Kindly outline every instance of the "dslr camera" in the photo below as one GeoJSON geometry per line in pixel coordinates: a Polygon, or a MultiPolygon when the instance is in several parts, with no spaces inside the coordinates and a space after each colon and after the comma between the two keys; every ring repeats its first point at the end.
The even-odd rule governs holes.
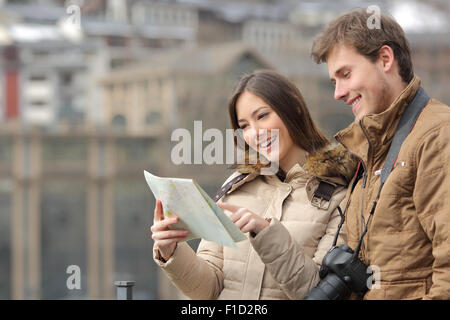
{"type": "Polygon", "coordinates": [[[333,246],[324,257],[320,271],[320,278],[322,279],[317,286],[309,291],[304,300],[343,300],[348,298],[352,292],[362,295],[368,290],[367,283],[372,274],[367,272],[367,267],[358,257],[351,248],[346,245],[333,246]]]}

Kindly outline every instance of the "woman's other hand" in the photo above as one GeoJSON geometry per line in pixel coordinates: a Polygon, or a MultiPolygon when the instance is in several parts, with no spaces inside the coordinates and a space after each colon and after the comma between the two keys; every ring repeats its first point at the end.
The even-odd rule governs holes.
{"type": "Polygon", "coordinates": [[[154,219],[152,227],[150,229],[152,233],[152,238],[154,241],[154,245],[159,251],[162,258],[166,261],[168,261],[172,255],[175,249],[178,242],[182,240],[189,234],[189,230],[170,230],[168,227],[178,222],[179,218],[175,216],[168,218],[164,218],[162,203],[160,200],[157,200],[154,212],[154,219]]]}

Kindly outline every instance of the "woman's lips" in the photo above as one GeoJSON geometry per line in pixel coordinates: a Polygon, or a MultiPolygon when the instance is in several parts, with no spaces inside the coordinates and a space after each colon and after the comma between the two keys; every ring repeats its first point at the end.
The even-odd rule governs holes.
{"type": "Polygon", "coordinates": [[[265,150],[269,149],[273,142],[276,140],[277,136],[274,136],[261,143],[259,145],[260,150],[265,150]]]}

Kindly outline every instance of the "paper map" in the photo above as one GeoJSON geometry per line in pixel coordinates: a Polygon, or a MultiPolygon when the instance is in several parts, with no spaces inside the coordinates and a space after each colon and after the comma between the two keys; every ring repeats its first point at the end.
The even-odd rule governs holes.
{"type": "Polygon", "coordinates": [[[147,182],[156,199],[161,200],[165,217],[169,217],[175,215],[179,217],[180,221],[170,227],[173,229],[186,229],[191,232],[183,241],[200,238],[233,248],[237,248],[236,242],[248,239],[233,222],[228,217],[223,211],[193,179],[169,178],[157,177],[144,170],[144,175],[147,182]]]}

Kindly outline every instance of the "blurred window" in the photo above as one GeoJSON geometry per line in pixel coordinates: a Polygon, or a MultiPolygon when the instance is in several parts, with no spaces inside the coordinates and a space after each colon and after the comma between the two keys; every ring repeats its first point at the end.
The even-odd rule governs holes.
{"type": "Polygon", "coordinates": [[[36,109],[40,109],[44,108],[48,106],[48,103],[46,101],[38,100],[33,100],[35,101],[31,101],[31,106],[36,109]]]}
{"type": "MultiPolygon", "coordinates": [[[[12,227],[11,223],[12,197],[12,181],[5,179],[0,179],[0,255],[0,299],[2,300],[11,299],[11,233],[12,227]]],[[[2,156],[2,152],[0,150],[0,157],[2,156]]]]}
{"type": "Polygon", "coordinates": [[[55,162],[67,162],[84,163],[87,158],[87,145],[86,140],[82,138],[62,137],[56,138],[48,138],[43,142],[42,153],[43,163],[55,162]]]}
{"type": "Polygon", "coordinates": [[[41,299],[69,299],[87,297],[87,269],[86,258],[87,254],[86,237],[86,189],[84,183],[75,181],[50,181],[46,180],[42,190],[41,201],[41,233],[42,249],[41,254],[42,276],[42,286],[41,299]],[[66,272],[68,266],[75,265],[80,266],[81,272],[81,290],[69,290],[65,284],[69,276],[66,272]]]}
{"type": "Polygon", "coordinates": [[[113,47],[122,46],[126,46],[127,44],[127,39],[123,37],[115,36],[108,36],[106,40],[108,45],[113,47]]]}
{"type": "Polygon", "coordinates": [[[112,126],[115,128],[122,129],[126,128],[126,120],[124,116],[122,115],[115,115],[112,120],[112,126]]]}
{"type": "MultiPolygon", "coordinates": [[[[124,165],[136,163],[140,164],[151,162],[154,155],[152,149],[154,150],[155,140],[152,138],[125,138],[116,140],[115,154],[115,159],[116,163],[120,165],[124,165]]],[[[127,168],[123,168],[124,170],[127,168]]]]}
{"type": "Polygon", "coordinates": [[[61,84],[64,86],[69,86],[72,82],[73,78],[72,74],[68,72],[63,72],[65,73],[61,73],[60,76],[61,84]]]}
{"type": "MultiPolygon", "coordinates": [[[[134,180],[129,178],[117,180],[114,187],[115,192],[114,196],[115,220],[114,240],[115,250],[115,279],[135,280],[137,285],[133,289],[133,299],[158,299],[158,269],[152,258],[152,253],[153,242],[151,238],[147,236],[149,232],[148,227],[152,224],[153,218],[152,214],[155,201],[153,196],[144,179],[140,176],[134,180]]],[[[151,171],[151,166],[145,168],[151,171]]]]}
{"type": "Polygon", "coordinates": [[[152,126],[153,125],[160,123],[160,122],[162,118],[161,113],[156,111],[149,111],[147,114],[145,121],[146,125],[152,126]]]}
{"type": "Polygon", "coordinates": [[[46,75],[40,74],[32,74],[29,79],[31,80],[29,81],[46,81],[47,79],[46,75]]]}
{"type": "Polygon", "coordinates": [[[12,146],[12,139],[9,137],[0,137],[0,164],[10,164],[10,163],[12,159],[12,151],[13,153],[12,146]]]}

